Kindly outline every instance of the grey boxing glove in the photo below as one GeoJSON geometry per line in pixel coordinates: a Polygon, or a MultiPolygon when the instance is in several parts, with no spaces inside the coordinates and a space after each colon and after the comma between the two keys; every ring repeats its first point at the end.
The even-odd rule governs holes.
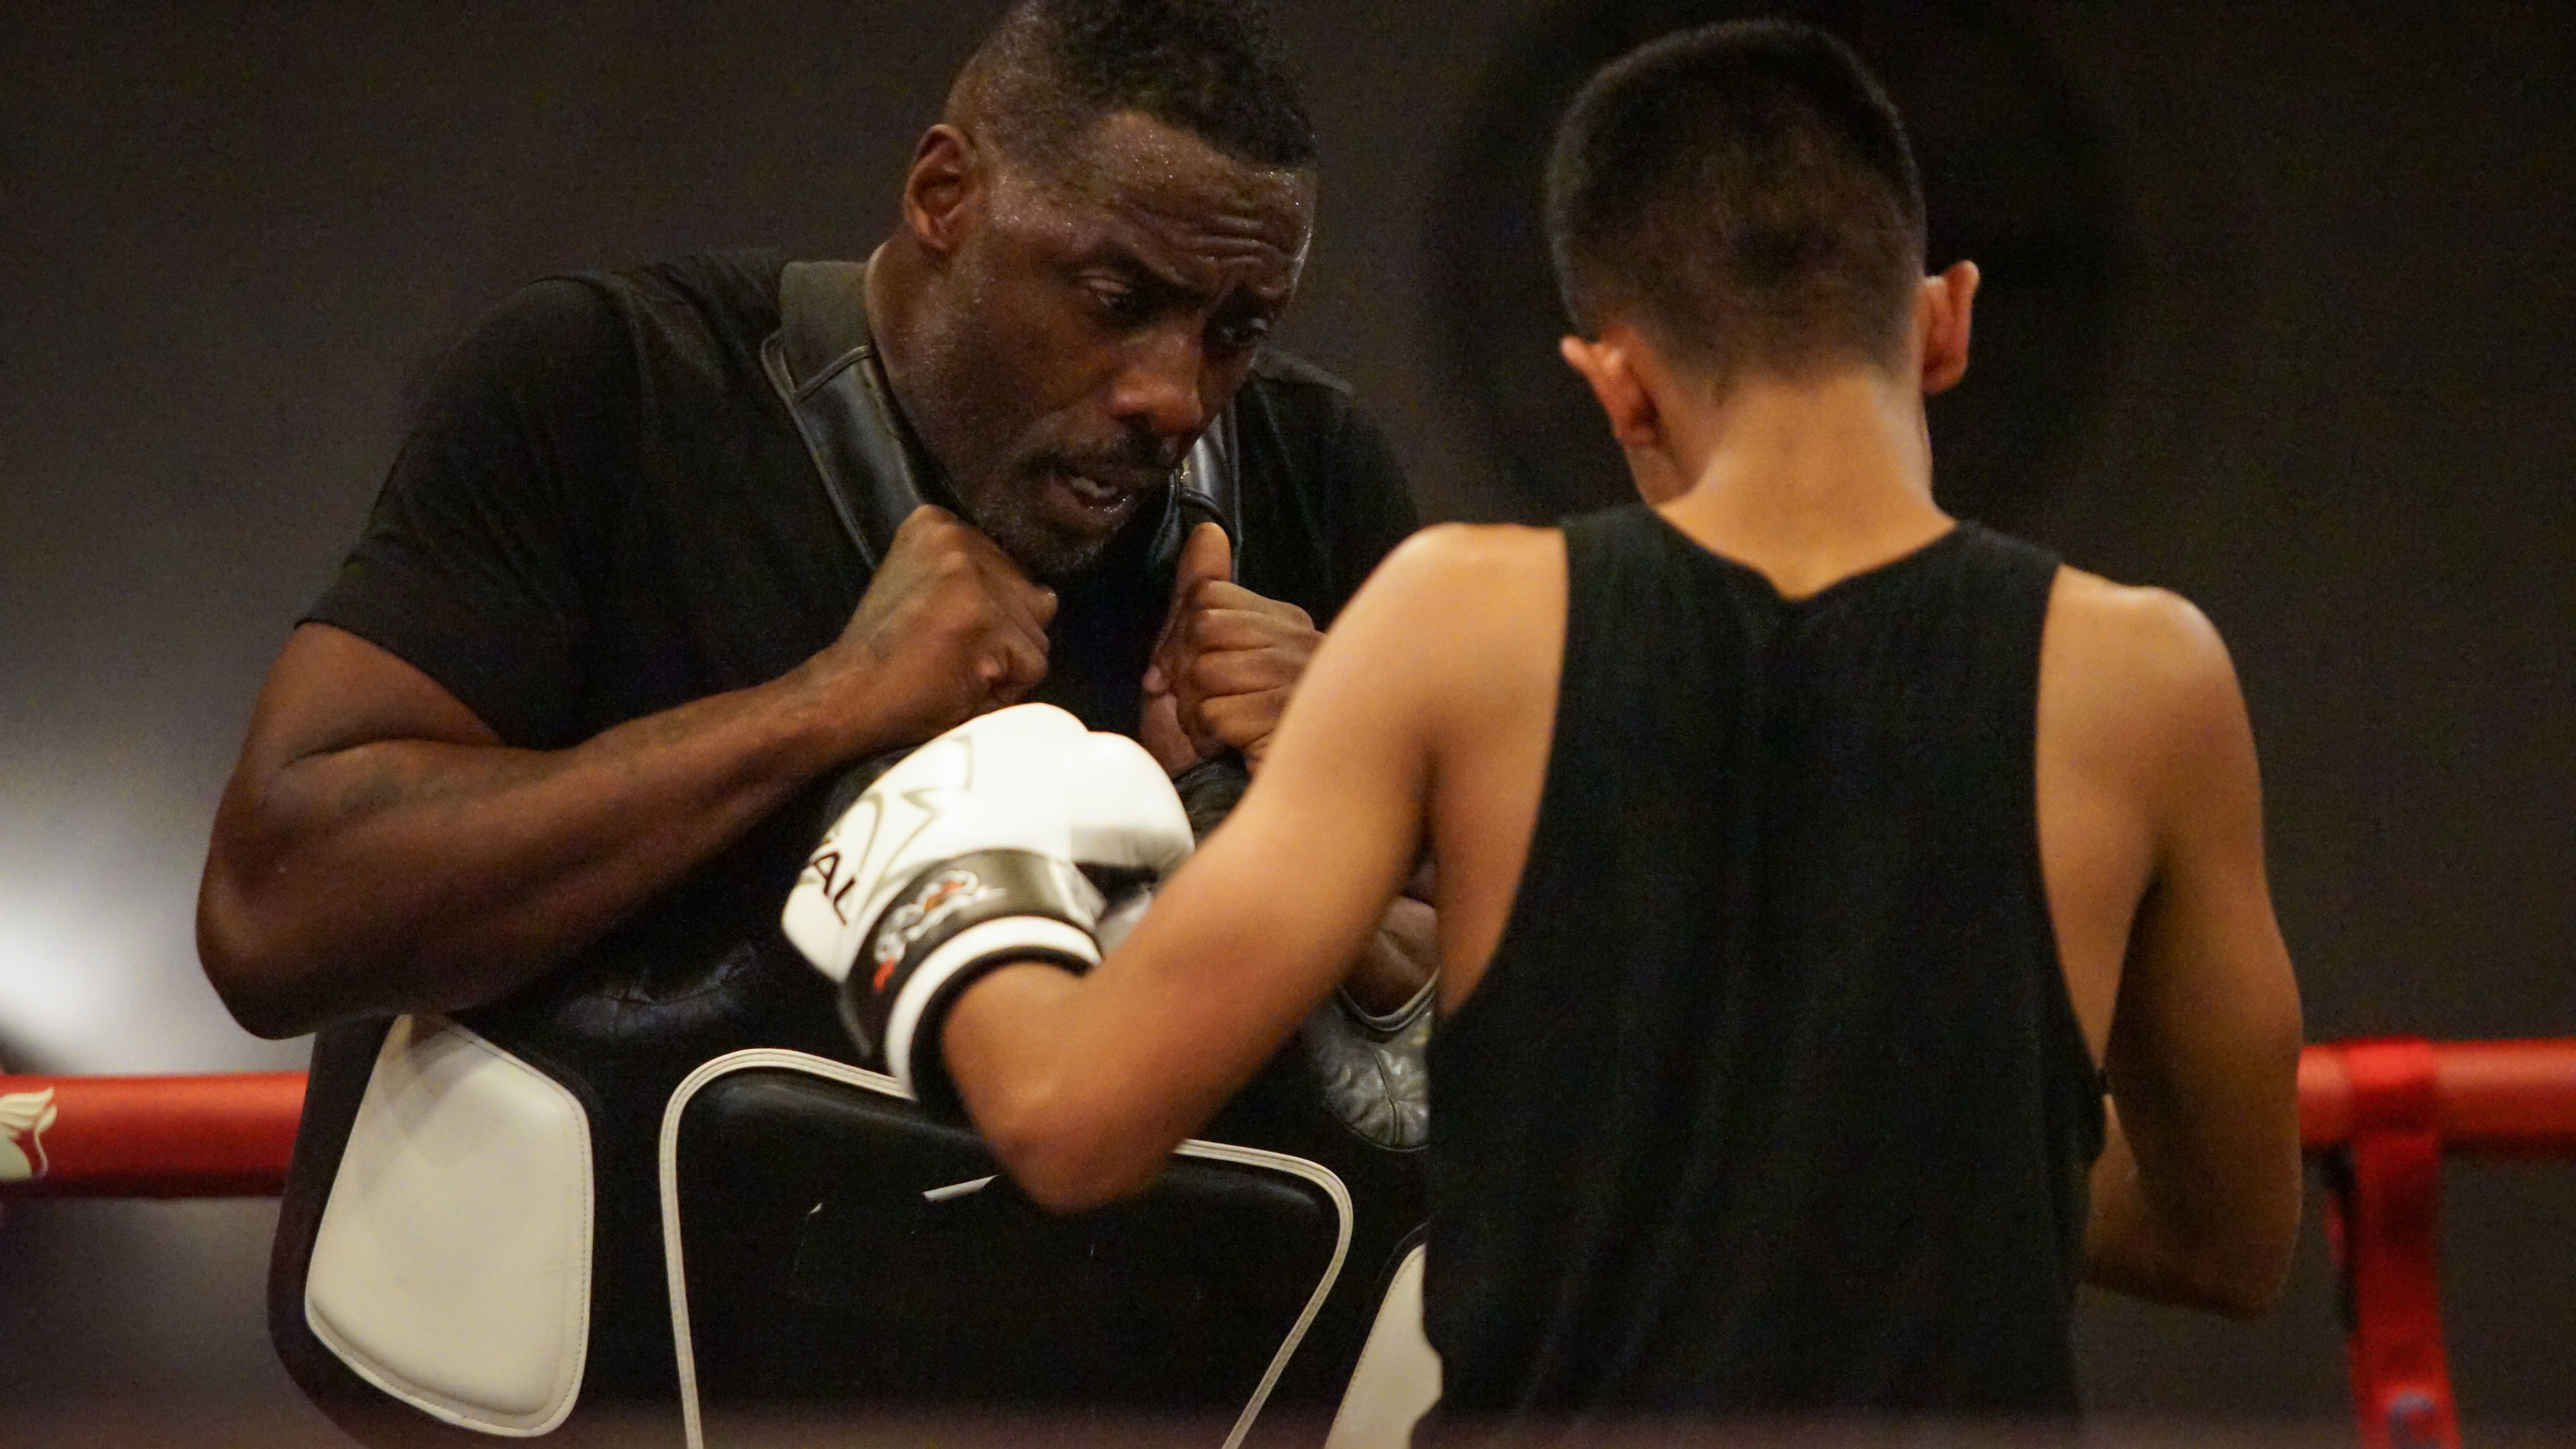
{"type": "MultiPolygon", "coordinates": [[[[1377,1146],[1398,1151],[1425,1146],[1429,1130],[1427,1050],[1434,1023],[1434,984],[1427,982],[1411,999],[1388,1014],[1369,1013],[1345,990],[1338,990],[1302,1023],[1297,1039],[1320,1088],[1324,1105],[1355,1134],[1377,1146]]],[[[1247,789],[1251,778],[1240,757],[1227,752],[1187,769],[1173,781],[1194,832],[1202,839],[1227,818],[1247,789]]]]}

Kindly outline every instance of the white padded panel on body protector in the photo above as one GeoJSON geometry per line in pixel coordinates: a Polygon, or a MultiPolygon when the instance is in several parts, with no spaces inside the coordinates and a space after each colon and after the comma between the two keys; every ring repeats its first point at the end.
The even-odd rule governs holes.
{"type": "Polygon", "coordinates": [[[1422,1329],[1422,1285],[1426,1249],[1418,1244],[1400,1262],[1358,1361],[1326,1441],[1325,1449],[1406,1449],[1415,1422],[1437,1402],[1441,1392],[1441,1364],[1422,1329]]]}
{"type": "Polygon", "coordinates": [[[441,1018],[406,1016],[394,1022],[372,1071],[318,1229],[305,1289],[305,1318],[317,1338],[362,1378],[407,1404],[451,1424],[498,1435],[533,1436],[555,1429],[572,1410],[584,1372],[589,1318],[594,1178],[586,1113],[567,1088],[473,1033],[441,1018]]]}

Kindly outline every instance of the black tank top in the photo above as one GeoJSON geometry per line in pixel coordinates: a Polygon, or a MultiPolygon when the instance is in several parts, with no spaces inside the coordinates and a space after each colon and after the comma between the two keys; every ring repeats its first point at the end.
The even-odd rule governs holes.
{"type": "Polygon", "coordinates": [[[2056,559],[1969,523],[1912,554],[1792,602],[1756,572],[1705,550],[1641,505],[1571,522],[1567,632],[1555,732],[1534,836],[1507,930],[1474,996],[1436,1036],[1426,1329],[1445,1366],[1441,1419],[1861,1411],[2024,1415],[2076,1410],[2070,1319],[2086,1213],[2086,1174],[2103,1141],[2100,1085],[2066,994],[2045,897],[2037,838],[2034,753],[2039,646],[2056,559]]]}

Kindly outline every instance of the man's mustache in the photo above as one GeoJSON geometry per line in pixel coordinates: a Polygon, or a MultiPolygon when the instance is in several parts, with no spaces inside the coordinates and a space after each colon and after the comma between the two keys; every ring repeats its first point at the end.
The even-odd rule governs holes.
{"type": "Polygon", "coordinates": [[[1098,450],[1049,452],[1037,460],[1037,471],[1077,474],[1114,487],[1142,491],[1166,484],[1178,472],[1187,450],[1162,439],[1149,439],[1098,450]]]}

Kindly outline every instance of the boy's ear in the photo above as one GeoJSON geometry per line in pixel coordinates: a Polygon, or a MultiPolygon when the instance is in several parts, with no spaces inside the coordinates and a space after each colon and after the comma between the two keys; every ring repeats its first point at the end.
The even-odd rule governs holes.
{"type": "Polygon", "coordinates": [[[1922,346],[1920,379],[1925,396],[1941,393],[1960,381],[1968,368],[1973,302],[1981,277],[1975,263],[1962,260],[1936,276],[1924,278],[1917,300],[1917,322],[1922,346]]]}
{"type": "Polygon", "coordinates": [[[1587,383],[1604,412],[1616,440],[1631,453],[1657,446],[1662,440],[1662,422],[1658,405],[1639,373],[1628,338],[1608,333],[1598,342],[1570,334],[1560,340],[1560,355],[1587,383]]]}

